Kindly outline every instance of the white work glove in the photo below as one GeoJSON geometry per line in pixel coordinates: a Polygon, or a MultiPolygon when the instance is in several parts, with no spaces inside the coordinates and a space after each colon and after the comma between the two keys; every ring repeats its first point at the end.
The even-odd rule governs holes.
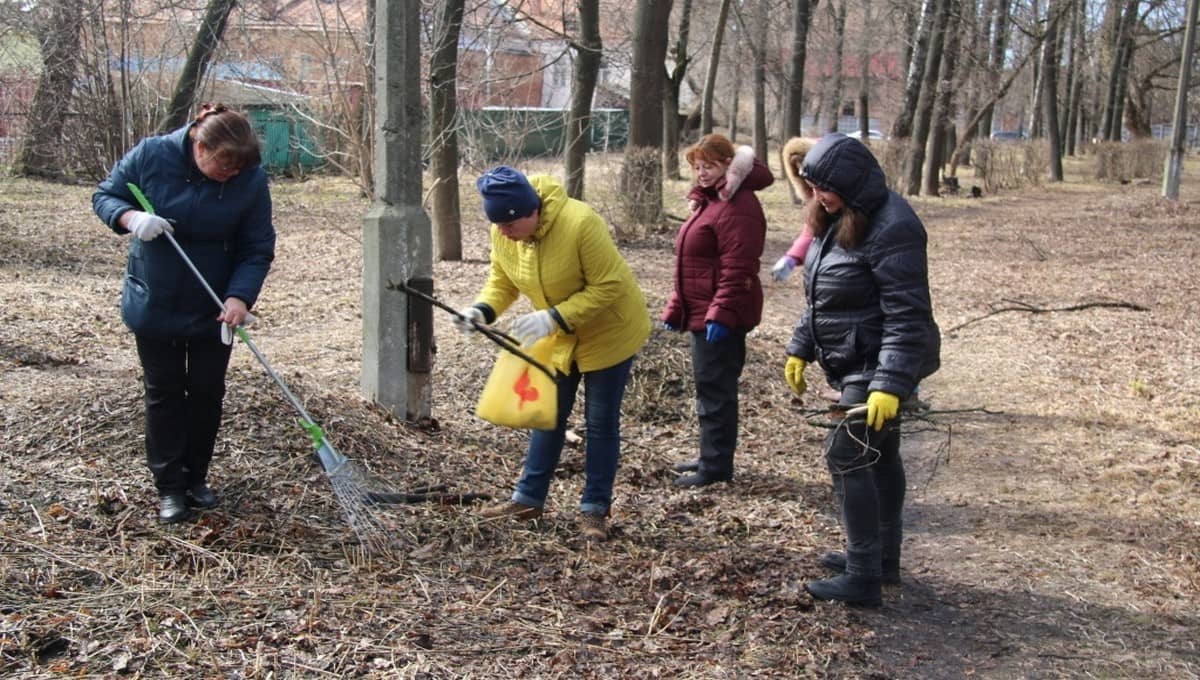
{"type": "Polygon", "coordinates": [[[771,271],[775,281],[781,282],[786,280],[798,263],[797,260],[789,255],[785,255],[776,262],[771,271]]]}
{"type": "Polygon", "coordinates": [[[520,317],[513,323],[512,330],[513,335],[524,345],[529,345],[549,335],[554,331],[555,323],[549,311],[543,310],[526,314],[520,317]]]}
{"type": "Polygon", "coordinates": [[[127,230],[142,241],[150,241],[156,238],[165,231],[173,233],[173,228],[168,221],[158,216],[139,211],[130,211],[131,216],[127,224],[127,230]]]}
{"type": "MultiPolygon", "coordinates": [[[[232,343],[235,332],[234,328],[225,323],[221,323],[221,339],[224,345],[232,345],[232,343]]],[[[258,319],[251,313],[247,312],[245,317],[241,325],[244,327],[248,327],[258,319]]]]}
{"type": "Polygon", "coordinates": [[[465,334],[475,330],[474,324],[482,324],[486,321],[483,311],[476,307],[470,306],[459,310],[454,318],[454,322],[459,331],[465,334]]]}

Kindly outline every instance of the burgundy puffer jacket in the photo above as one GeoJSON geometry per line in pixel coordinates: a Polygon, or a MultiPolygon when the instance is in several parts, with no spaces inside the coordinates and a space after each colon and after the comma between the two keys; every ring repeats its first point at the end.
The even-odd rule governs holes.
{"type": "Polygon", "coordinates": [[[759,278],[760,260],[764,247],[766,224],[762,207],[754,192],[770,186],[775,179],[768,167],[754,158],[748,147],[740,147],[725,177],[712,188],[693,187],[688,198],[697,208],[681,227],[675,242],[676,259],[673,292],[662,314],[662,322],[680,330],[704,331],[706,321],[716,321],[730,328],[747,332],[759,324],[762,315],[763,295],[759,278]]]}

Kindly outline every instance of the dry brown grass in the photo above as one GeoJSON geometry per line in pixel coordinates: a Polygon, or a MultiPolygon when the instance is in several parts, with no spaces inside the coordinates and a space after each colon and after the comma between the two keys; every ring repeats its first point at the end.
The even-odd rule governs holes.
{"type": "MultiPolygon", "coordinates": [[[[91,217],[88,190],[4,178],[0,187],[0,672],[23,677],[113,674],[230,677],[766,677],[825,676],[964,677],[1195,677],[1200,671],[1195,639],[1200,591],[1200,370],[1195,202],[1164,204],[1152,185],[1103,186],[1074,181],[1003,196],[915,201],[928,227],[936,314],[946,330],[1014,300],[1045,308],[1095,301],[1129,301],[1150,311],[1103,308],[1053,314],[997,313],[944,337],[943,369],[922,386],[935,409],[931,422],[913,422],[904,450],[910,482],[903,586],[889,589],[879,613],[811,603],[799,585],[820,573],[813,557],[840,540],[819,452],[824,430],[804,422],[805,410],[822,406],[817,391],[793,403],[782,380],[782,348],[801,305],[799,281],[768,285],[765,322],[749,339],[737,484],[701,492],[672,490],[668,466],[695,453],[688,356],[681,336],[656,333],[637,363],[625,408],[625,448],[609,542],[593,549],[578,540],[573,510],[582,482],[581,451],[567,450],[544,519],[535,525],[481,521],[468,506],[408,505],[390,509],[402,550],[393,559],[362,559],[294,415],[243,347],[236,350],[212,480],[224,497],[220,509],[170,529],[154,524],[154,493],[142,461],[141,393],[135,352],[116,310],[124,244],[91,217]]],[[[494,349],[439,322],[434,411],[439,429],[411,429],[358,397],[360,217],[367,206],[349,183],[315,180],[275,185],[279,254],[260,303],[256,341],[342,451],[400,490],[436,485],[506,497],[519,472],[525,437],[478,421],[471,414],[494,349]]],[[[486,229],[464,193],[465,262],[435,265],[437,295],[452,303],[467,303],[486,275],[486,229]]],[[[656,315],[672,279],[671,234],[622,243],[656,315]]],[[[762,193],[772,223],[763,270],[788,246],[798,221],[783,184],[762,193]]],[[[602,178],[593,184],[599,206],[620,206],[602,178]]],[[[669,183],[664,194],[682,200],[685,183],[669,183]]]]}

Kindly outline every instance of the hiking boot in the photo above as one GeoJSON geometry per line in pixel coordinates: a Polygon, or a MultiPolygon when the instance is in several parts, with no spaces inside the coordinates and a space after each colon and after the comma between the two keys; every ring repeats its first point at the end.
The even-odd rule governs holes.
{"type": "Polygon", "coordinates": [[[504,502],[481,510],[480,516],[486,519],[492,519],[504,517],[510,517],[521,520],[533,520],[539,518],[543,513],[543,509],[539,507],[529,506],[512,501],[504,502]]]}
{"type": "Polygon", "coordinates": [[[700,466],[700,462],[697,458],[693,460],[683,461],[675,464],[672,468],[673,471],[679,473],[689,473],[698,471],[700,466]]]}
{"type": "Polygon", "coordinates": [[[690,488],[707,486],[719,482],[727,482],[732,481],[732,474],[719,475],[713,476],[698,470],[689,475],[679,477],[673,480],[673,485],[680,488],[690,488]]]}
{"type": "Polygon", "coordinates": [[[216,507],[219,502],[218,497],[207,484],[203,483],[192,486],[187,492],[186,501],[189,508],[210,509],[216,507]]]}
{"type": "Polygon", "coordinates": [[[593,543],[604,542],[607,538],[606,517],[600,514],[584,512],[580,514],[579,524],[581,536],[586,542],[593,543]]]}
{"type": "Polygon", "coordinates": [[[877,607],[882,605],[880,581],[876,579],[870,579],[849,574],[844,574],[832,578],[805,583],[805,590],[817,600],[830,601],[838,601],[854,606],[877,607]]]}
{"type": "Polygon", "coordinates": [[[158,515],[159,522],[163,524],[172,524],[183,520],[188,516],[189,511],[184,494],[169,494],[160,497],[160,507],[158,515]]]}
{"type": "MultiPolygon", "coordinates": [[[[837,573],[844,573],[846,568],[846,557],[844,552],[825,552],[819,559],[820,565],[830,571],[837,573]]],[[[884,559],[882,563],[881,583],[893,585],[901,583],[898,560],[884,559]]]]}

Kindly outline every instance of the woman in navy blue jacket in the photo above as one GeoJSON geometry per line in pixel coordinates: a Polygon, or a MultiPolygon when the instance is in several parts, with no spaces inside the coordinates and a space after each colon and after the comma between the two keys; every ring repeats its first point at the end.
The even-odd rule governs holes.
{"type": "Polygon", "coordinates": [[[826,442],[826,457],[846,534],[846,551],[824,554],[820,563],[841,575],[808,583],[805,588],[816,598],[877,607],[881,602],[881,582],[899,582],[903,505],[906,483],[900,452],[899,402],[910,396],[919,382],[939,368],[940,334],[933,316],[927,269],[927,235],[923,225],[906,200],[888,189],[883,171],[869,149],[857,140],[835,132],[820,139],[804,157],[801,177],[814,196],[805,206],[805,226],[815,237],[805,260],[805,290],[807,305],[788,344],[785,379],[797,396],[805,391],[804,367],[816,360],[832,386],[841,392],[840,406],[847,408],[866,403],[866,419],[852,418],[831,433],[826,442]]]}
{"type": "Polygon", "coordinates": [[[132,233],[121,303],[122,320],[134,332],[145,383],[147,461],[160,497],[159,521],[167,524],[185,519],[191,508],[213,508],[218,502],[206,479],[220,422],[230,348],[222,326],[235,327],[243,323],[257,298],[274,256],[275,236],[267,177],[260,165],[259,143],[246,117],[223,106],[205,105],[194,122],[169,134],[143,139],[116,164],[93,196],[93,210],[116,234],[132,233]],[[224,303],[222,312],[166,238],[159,238],[165,230],[170,232],[224,303]],[[143,212],[128,186],[130,182],[141,189],[156,213],[143,212]]]}

